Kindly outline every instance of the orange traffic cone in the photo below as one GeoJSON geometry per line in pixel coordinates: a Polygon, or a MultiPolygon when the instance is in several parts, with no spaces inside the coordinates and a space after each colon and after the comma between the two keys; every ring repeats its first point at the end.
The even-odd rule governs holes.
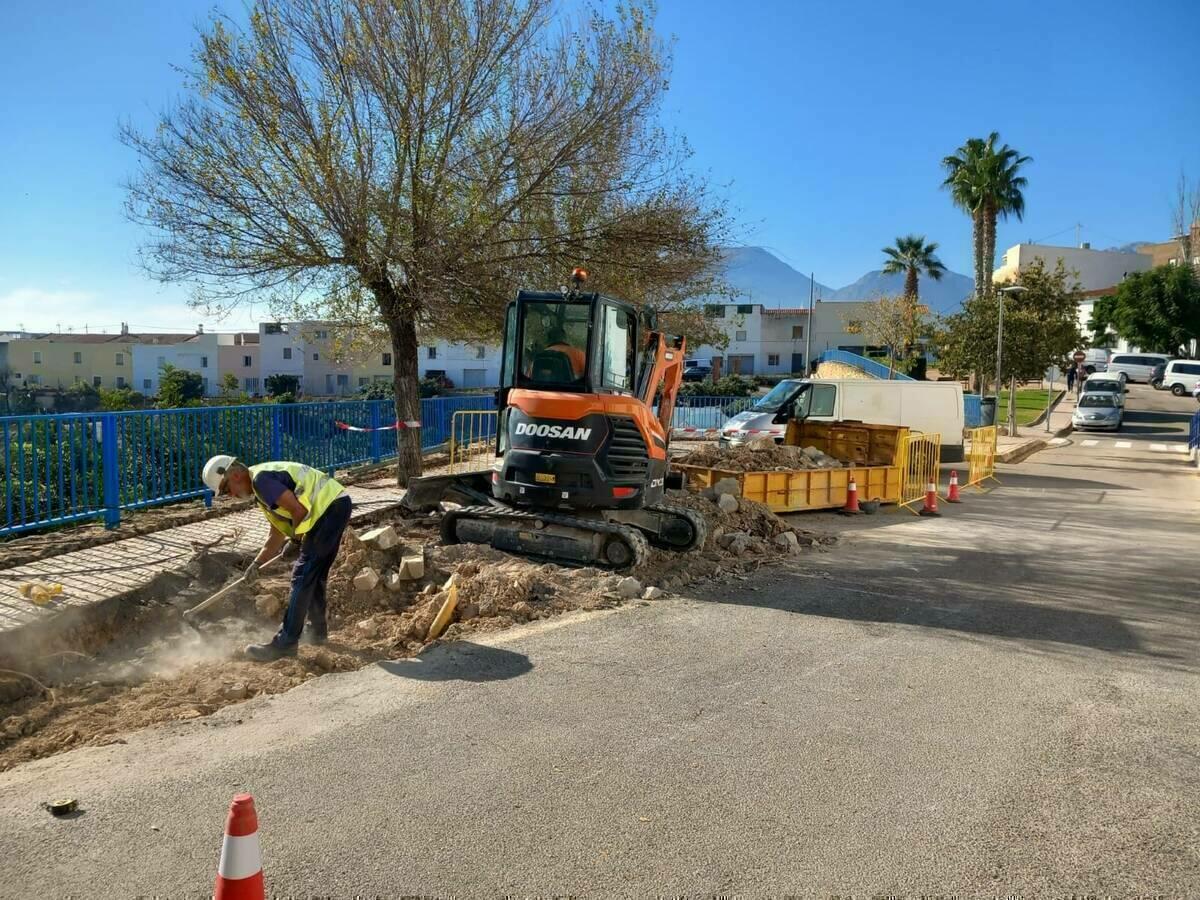
{"type": "Polygon", "coordinates": [[[927,489],[923,507],[918,514],[925,517],[938,517],[941,515],[937,507],[937,503],[936,484],[932,481],[927,484],[927,489]]]}
{"type": "Polygon", "coordinates": [[[847,490],[847,497],[845,505],[840,511],[842,515],[854,515],[861,514],[862,510],[860,509],[855,478],[852,470],[849,475],[849,480],[847,490]]]}
{"type": "Polygon", "coordinates": [[[239,794],[234,797],[229,810],[214,893],[214,900],[265,900],[265,894],[258,834],[258,824],[253,798],[248,794],[239,794]]]}
{"type": "Polygon", "coordinates": [[[946,501],[952,503],[957,503],[961,502],[961,498],[959,490],[958,476],[956,470],[951,470],[948,494],[946,501]]]}

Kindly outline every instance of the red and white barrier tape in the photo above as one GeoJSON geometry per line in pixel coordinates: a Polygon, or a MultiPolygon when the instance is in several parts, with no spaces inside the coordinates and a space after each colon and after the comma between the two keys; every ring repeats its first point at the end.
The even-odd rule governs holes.
{"type": "Polygon", "coordinates": [[[341,430],[355,432],[365,432],[382,431],[404,429],[420,429],[421,423],[416,420],[407,420],[405,421],[397,420],[394,424],[375,428],[353,426],[347,423],[335,420],[334,425],[341,430]]]}

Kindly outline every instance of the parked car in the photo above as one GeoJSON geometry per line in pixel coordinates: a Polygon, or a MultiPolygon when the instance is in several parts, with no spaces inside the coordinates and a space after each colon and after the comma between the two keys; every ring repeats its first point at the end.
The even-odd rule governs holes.
{"type": "Polygon", "coordinates": [[[1200,361],[1190,360],[1172,360],[1165,365],[1162,377],[1162,389],[1168,389],[1176,396],[1182,397],[1192,392],[1200,381],[1200,361]]]}
{"type": "Polygon", "coordinates": [[[1089,348],[1082,351],[1085,355],[1083,363],[1086,372],[1090,375],[1099,372],[1104,372],[1107,370],[1110,350],[1101,348],[1089,348]]]}
{"type": "Polygon", "coordinates": [[[1105,429],[1116,431],[1120,429],[1123,417],[1123,408],[1117,404],[1115,394],[1107,393],[1085,393],[1081,395],[1072,416],[1072,426],[1077,429],[1105,429]]]}
{"type": "Polygon", "coordinates": [[[1110,393],[1116,398],[1117,406],[1125,407],[1125,395],[1128,389],[1122,379],[1109,373],[1096,373],[1085,380],[1081,390],[1081,394],[1092,393],[1110,393]]]}
{"type": "Polygon", "coordinates": [[[702,382],[711,378],[712,370],[711,366],[707,366],[695,365],[696,366],[685,367],[682,380],[686,382],[702,382]]]}
{"type": "Polygon", "coordinates": [[[1166,362],[1156,365],[1151,375],[1150,384],[1155,389],[1160,391],[1163,387],[1163,377],[1166,366],[1166,362]]]}
{"type": "Polygon", "coordinates": [[[784,379],[748,410],[731,418],[722,425],[720,440],[722,446],[738,445],[768,433],[780,444],[786,435],[786,410],[794,418],[818,421],[856,421],[887,425],[904,425],[915,431],[941,434],[942,461],[962,461],[964,448],[963,435],[965,414],[961,383],[955,382],[930,382],[839,379],[784,379]]]}
{"type": "Polygon", "coordinates": [[[1112,355],[1109,359],[1107,373],[1112,374],[1119,374],[1123,373],[1129,382],[1150,382],[1154,369],[1159,363],[1166,363],[1171,358],[1163,354],[1125,353],[1112,355]]]}

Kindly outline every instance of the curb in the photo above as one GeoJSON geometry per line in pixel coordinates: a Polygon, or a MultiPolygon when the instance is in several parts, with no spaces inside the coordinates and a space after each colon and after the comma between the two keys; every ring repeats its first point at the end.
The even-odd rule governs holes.
{"type": "MultiPolygon", "coordinates": [[[[1035,453],[1049,446],[1046,438],[1031,438],[1025,443],[995,456],[996,462],[1010,464],[1019,463],[1035,453]]],[[[1063,437],[1073,432],[1073,426],[1069,424],[1051,433],[1051,437],[1063,437]]]]}
{"type": "MultiPolygon", "coordinates": [[[[1049,412],[1052,414],[1057,408],[1068,392],[1065,389],[1058,392],[1057,396],[1052,400],[1049,412]]],[[[1027,427],[1044,424],[1047,413],[1044,409],[1035,419],[1029,422],[1027,427]]]]}

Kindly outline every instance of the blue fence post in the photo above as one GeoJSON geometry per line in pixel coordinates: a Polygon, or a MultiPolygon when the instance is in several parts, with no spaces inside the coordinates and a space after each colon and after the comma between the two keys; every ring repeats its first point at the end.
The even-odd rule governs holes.
{"type": "Polygon", "coordinates": [[[282,459],[282,443],[283,433],[282,410],[279,404],[274,404],[271,410],[271,460],[276,461],[282,459]]]}
{"type": "Polygon", "coordinates": [[[382,456],[382,441],[383,433],[379,430],[382,424],[382,415],[381,406],[384,401],[371,401],[370,408],[371,450],[372,463],[380,463],[382,456]]]}
{"type": "Polygon", "coordinates": [[[103,480],[104,515],[105,527],[109,529],[117,527],[120,521],[120,507],[117,418],[115,414],[108,414],[101,417],[101,449],[103,480]]]}

